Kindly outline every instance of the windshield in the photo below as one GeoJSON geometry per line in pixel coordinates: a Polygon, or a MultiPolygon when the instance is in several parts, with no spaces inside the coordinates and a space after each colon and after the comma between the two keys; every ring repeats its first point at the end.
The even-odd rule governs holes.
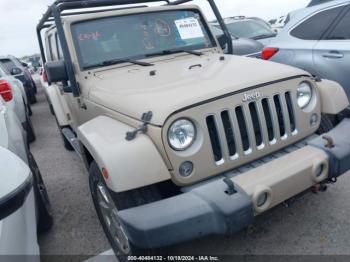
{"type": "Polygon", "coordinates": [[[90,68],[100,66],[111,60],[141,59],[149,56],[153,54],[158,54],[164,51],[173,49],[188,51],[209,48],[217,45],[208,30],[205,23],[199,13],[193,10],[177,10],[175,11],[167,11],[136,14],[104,18],[77,23],[72,25],[72,33],[78,56],[82,69],[90,68]]]}
{"type": "Polygon", "coordinates": [[[2,59],[1,58],[0,63],[2,63],[3,67],[7,72],[11,72],[12,69],[17,67],[15,63],[9,59],[2,59]]]}
{"type": "Polygon", "coordinates": [[[238,21],[230,23],[227,23],[227,27],[231,34],[235,35],[239,37],[255,39],[265,38],[272,37],[276,35],[274,31],[262,23],[257,21],[251,20],[246,20],[242,21],[238,21]]]}
{"type": "MultiPolygon", "coordinates": [[[[210,27],[215,36],[218,37],[225,34],[224,33],[222,30],[222,29],[219,28],[220,25],[211,25],[210,27]]],[[[231,37],[231,38],[236,39],[237,39],[239,38],[235,36],[231,34],[230,33],[231,37]]]]}

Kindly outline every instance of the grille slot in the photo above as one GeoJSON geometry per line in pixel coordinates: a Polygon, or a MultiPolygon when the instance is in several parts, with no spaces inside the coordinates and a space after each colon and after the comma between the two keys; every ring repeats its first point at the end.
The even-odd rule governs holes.
{"type": "Polygon", "coordinates": [[[249,105],[249,109],[252,121],[254,132],[256,144],[257,146],[261,146],[263,143],[262,134],[261,129],[260,122],[257,109],[257,104],[255,103],[250,103],[249,105]]]}
{"type": "Polygon", "coordinates": [[[226,109],[210,115],[206,117],[206,121],[214,158],[217,165],[221,165],[227,161],[234,161],[238,159],[243,158],[257,151],[261,151],[267,147],[271,147],[283,140],[297,134],[297,122],[295,112],[293,97],[292,92],[288,91],[287,92],[273,95],[270,97],[265,97],[259,100],[235,106],[233,104],[232,109],[226,109]]]}
{"type": "Polygon", "coordinates": [[[206,117],[206,121],[208,129],[210,139],[214,156],[215,161],[218,162],[223,159],[222,151],[220,143],[220,140],[216,123],[215,117],[213,115],[206,117]]]}
{"type": "Polygon", "coordinates": [[[221,113],[221,117],[223,124],[224,129],[227,143],[229,152],[229,154],[231,157],[235,155],[237,152],[235,141],[234,133],[232,123],[232,121],[229,114],[229,111],[226,110],[221,113]]]}
{"type": "Polygon", "coordinates": [[[250,147],[249,135],[248,132],[246,120],[243,113],[243,109],[242,106],[238,106],[235,111],[239,127],[241,138],[243,149],[244,151],[248,151],[250,147]]]}
{"type": "Polygon", "coordinates": [[[290,128],[292,133],[296,131],[296,126],[294,110],[290,92],[286,92],[285,97],[287,105],[289,117],[290,123],[290,128]]]}
{"type": "Polygon", "coordinates": [[[266,122],[267,132],[268,130],[268,136],[269,142],[271,142],[273,141],[275,137],[273,123],[272,117],[271,110],[268,99],[266,98],[265,97],[262,101],[262,105],[266,122]]]}
{"type": "Polygon", "coordinates": [[[275,108],[277,116],[277,120],[279,125],[280,136],[283,137],[286,133],[284,122],[284,116],[282,107],[280,97],[279,95],[275,95],[273,99],[274,100],[275,108]]]}

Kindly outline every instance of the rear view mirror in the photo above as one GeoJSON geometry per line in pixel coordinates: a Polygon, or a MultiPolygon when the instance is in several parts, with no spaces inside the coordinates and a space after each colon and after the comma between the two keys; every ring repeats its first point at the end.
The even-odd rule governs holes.
{"type": "Polygon", "coordinates": [[[1,168],[0,185],[0,220],[4,219],[12,214],[22,207],[29,193],[32,189],[32,175],[30,170],[28,166],[20,159],[16,155],[4,148],[0,147],[0,164],[1,168]]]}
{"type": "Polygon", "coordinates": [[[20,68],[14,67],[16,68],[12,68],[10,72],[11,75],[18,75],[23,73],[23,72],[20,68]]]}
{"type": "Polygon", "coordinates": [[[45,71],[47,74],[49,84],[50,83],[63,82],[67,82],[68,80],[68,76],[65,63],[63,60],[59,60],[61,61],[55,61],[47,62],[45,65],[45,71]]]}

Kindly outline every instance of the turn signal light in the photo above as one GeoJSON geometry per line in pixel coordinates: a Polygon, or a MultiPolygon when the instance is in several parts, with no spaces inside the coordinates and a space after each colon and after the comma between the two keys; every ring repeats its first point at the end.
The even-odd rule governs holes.
{"type": "Polygon", "coordinates": [[[262,52],[262,59],[267,60],[268,60],[274,56],[279,50],[279,48],[267,47],[268,48],[264,48],[262,52]]]}
{"type": "Polygon", "coordinates": [[[12,100],[13,99],[13,95],[11,87],[9,83],[4,80],[0,80],[0,94],[5,101],[6,102],[8,102],[12,100]]]}

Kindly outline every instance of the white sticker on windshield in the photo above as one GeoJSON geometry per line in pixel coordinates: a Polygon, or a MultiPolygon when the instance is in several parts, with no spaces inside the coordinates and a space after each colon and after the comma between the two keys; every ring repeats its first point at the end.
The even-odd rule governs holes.
{"type": "Polygon", "coordinates": [[[181,38],[182,39],[184,40],[196,38],[200,38],[204,37],[204,34],[200,25],[197,19],[193,17],[189,17],[191,18],[187,18],[174,21],[176,25],[181,38]]]}

